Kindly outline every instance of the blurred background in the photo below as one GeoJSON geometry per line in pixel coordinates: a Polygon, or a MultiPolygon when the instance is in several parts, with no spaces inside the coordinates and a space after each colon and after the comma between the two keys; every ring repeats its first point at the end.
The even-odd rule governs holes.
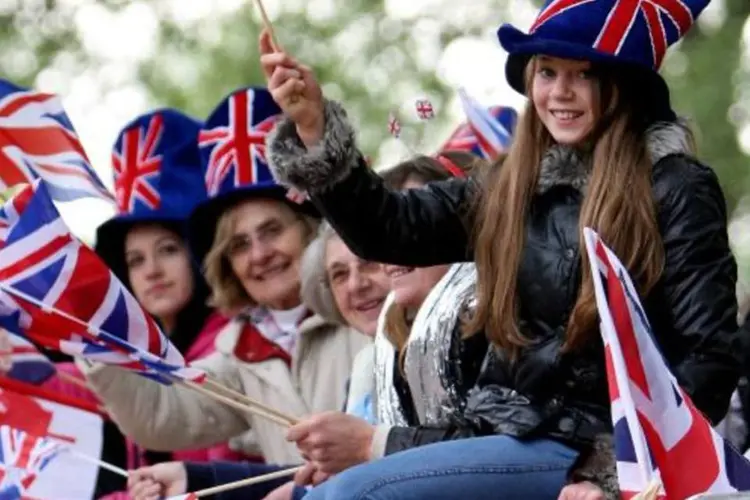
{"type": "MultiPolygon", "coordinates": [[[[157,107],[176,107],[202,120],[233,89],[262,82],[258,60],[259,15],[252,0],[0,0],[0,76],[16,83],[60,94],[100,177],[111,188],[110,149],[120,128],[136,115],[157,107]]],[[[432,152],[463,119],[455,91],[460,85],[484,105],[502,104],[521,109],[524,99],[509,89],[502,76],[505,57],[494,35],[500,23],[511,22],[526,30],[541,2],[518,0],[264,0],[281,46],[314,67],[328,97],[344,101],[358,127],[360,144],[381,168],[408,155],[408,149],[388,135],[387,123],[390,110],[400,110],[404,140],[422,152],[432,152]],[[438,114],[433,121],[420,123],[414,110],[415,99],[430,98],[438,114]]],[[[741,282],[750,283],[750,70],[750,0],[713,0],[695,29],[668,56],[663,69],[672,89],[675,109],[692,121],[698,133],[701,157],[718,172],[730,208],[732,244],[741,267],[741,282]]],[[[61,206],[61,212],[75,233],[91,244],[96,227],[113,214],[105,203],[85,200],[61,206]]]]}

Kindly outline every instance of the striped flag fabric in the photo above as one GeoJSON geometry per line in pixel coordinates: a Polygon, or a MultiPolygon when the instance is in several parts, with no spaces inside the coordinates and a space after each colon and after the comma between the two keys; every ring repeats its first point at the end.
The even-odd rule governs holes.
{"type": "Polygon", "coordinates": [[[47,184],[51,196],[58,201],[69,201],[86,197],[100,198],[114,203],[114,197],[106,188],[92,167],[74,128],[64,109],[60,98],[53,94],[43,93],[21,87],[0,78],[0,192],[19,184],[30,183],[40,178],[47,184]]]}
{"type": "Polygon", "coordinates": [[[685,499],[698,495],[750,491],[750,463],[713,429],[672,374],[655,341],[647,318],[627,269],[592,229],[584,228],[584,238],[594,281],[597,307],[601,323],[600,328],[604,343],[619,484],[625,500],[645,490],[652,481],[660,481],[663,486],[660,498],[685,499]]]}
{"type": "Polygon", "coordinates": [[[0,248],[0,314],[6,327],[15,319],[15,328],[41,346],[134,370],[165,383],[174,378],[198,382],[203,380],[205,372],[185,366],[184,358],[163,334],[156,323],[96,254],[73,236],[60,217],[43,183],[36,181],[28,187],[35,193],[8,233],[4,247],[0,248]]]}

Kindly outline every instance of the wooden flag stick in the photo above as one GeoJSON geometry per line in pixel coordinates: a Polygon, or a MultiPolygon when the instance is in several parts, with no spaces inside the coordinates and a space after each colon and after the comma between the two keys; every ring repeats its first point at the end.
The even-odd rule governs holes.
{"type": "Polygon", "coordinates": [[[653,479],[649,484],[646,489],[638,494],[631,499],[633,500],[655,500],[658,498],[660,483],[658,479],[653,479]]]}
{"type": "Polygon", "coordinates": [[[291,425],[296,425],[299,420],[292,416],[277,410],[257,400],[223,385],[217,381],[209,377],[207,377],[203,385],[207,389],[212,390],[218,393],[237,400],[247,405],[259,408],[269,414],[274,415],[286,421],[291,425]]]}
{"type": "Polygon", "coordinates": [[[268,32],[271,38],[272,45],[275,52],[282,52],[283,50],[276,36],[272,25],[266,11],[262,0],[256,0],[255,2],[260,12],[261,17],[264,27],[268,32]]]}
{"type": "Polygon", "coordinates": [[[197,383],[180,379],[174,379],[174,382],[178,384],[224,404],[235,409],[261,417],[285,427],[290,427],[291,423],[287,420],[276,415],[267,412],[260,408],[247,405],[211,390],[197,383]]]}
{"type": "MultiPolygon", "coordinates": [[[[263,3],[263,0],[254,0],[259,10],[264,28],[269,34],[274,52],[283,52],[283,48],[279,43],[274,31],[273,26],[268,16],[263,3]]],[[[293,94],[288,98],[293,105],[298,102],[300,98],[299,94],[293,94]]]]}
{"type": "Polygon", "coordinates": [[[193,495],[199,498],[212,495],[231,490],[257,484],[292,475],[303,467],[299,466],[266,474],[221,485],[193,492],[193,495]]]}
{"type": "Polygon", "coordinates": [[[101,468],[109,471],[119,475],[127,479],[129,475],[127,471],[121,468],[98,459],[89,456],[71,448],[67,449],[69,454],[77,459],[97,466],[101,468]]]}

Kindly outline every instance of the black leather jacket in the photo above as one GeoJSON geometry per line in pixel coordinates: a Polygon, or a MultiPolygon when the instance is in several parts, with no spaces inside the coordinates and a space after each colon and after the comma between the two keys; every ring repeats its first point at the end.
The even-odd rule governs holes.
{"type": "MultiPolygon", "coordinates": [[[[520,359],[512,364],[494,349],[488,357],[462,417],[447,428],[393,428],[388,435],[387,452],[438,440],[501,433],[523,438],[550,437],[585,450],[599,433],[612,432],[602,344],[598,338],[582,352],[560,355],[564,332],[580,283],[579,212],[587,179],[586,166],[574,155],[561,149],[550,151],[542,167],[541,178],[528,218],[525,246],[519,271],[520,316],[525,333],[536,342],[523,350],[520,359]]],[[[643,303],[661,349],[679,381],[710,420],[716,424],[726,413],[730,396],[737,382],[743,345],[736,324],[736,263],[729,249],[725,201],[714,172],[684,153],[685,131],[677,124],[664,124],[649,131],[648,140],[653,166],[652,191],[667,260],[661,279],[643,303]]],[[[322,145],[307,151],[300,142],[290,122],[281,122],[269,143],[270,159],[277,180],[305,191],[353,251],[365,259],[411,266],[427,266],[471,259],[472,196],[476,187],[471,180],[455,179],[402,193],[389,191],[367,165],[354,144],[354,135],[341,108],[330,101],[326,106],[326,128],[322,145]]]]}

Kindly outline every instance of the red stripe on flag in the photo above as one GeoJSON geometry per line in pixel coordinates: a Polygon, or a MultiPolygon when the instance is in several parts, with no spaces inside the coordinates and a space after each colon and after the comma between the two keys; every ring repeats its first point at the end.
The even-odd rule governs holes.
{"type": "Polygon", "coordinates": [[[18,274],[35,264],[42,261],[59,252],[68,244],[72,241],[72,236],[68,234],[57,237],[42,247],[21,259],[15,261],[9,266],[4,268],[0,268],[0,280],[6,280],[18,274]]]}
{"type": "Polygon", "coordinates": [[[96,414],[107,419],[107,415],[99,410],[96,404],[81,399],[48,389],[43,386],[38,386],[26,383],[13,379],[4,376],[0,376],[0,388],[26,396],[34,397],[96,414]]]}
{"type": "Polygon", "coordinates": [[[620,397],[619,389],[617,384],[616,377],[611,349],[609,345],[605,347],[605,363],[607,375],[608,388],[611,402],[617,401],[620,397]]]}
{"type": "Polygon", "coordinates": [[[600,240],[597,240],[596,251],[597,256],[606,267],[607,289],[607,298],[623,357],[626,364],[629,378],[643,393],[647,398],[651,398],[646,374],[643,366],[637,341],[630,315],[626,296],[616,272],[612,265],[600,240]]]}
{"type": "Polygon", "coordinates": [[[721,472],[721,465],[715,450],[710,426],[702,418],[686,395],[682,394],[693,418],[692,423],[688,431],[671,449],[667,450],[664,445],[657,430],[653,427],[650,421],[639,410],[638,418],[653,456],[654,464],[658,467],[667,497],[676,499],[689,498],[696,494],[709,491],[721,472]]]}
{"type": "Polygon", "coordinates": [[[16,98],[11,103],[0,109],[0,117],[7,117],[31,103],[43,103],[56,97],[54,95],[50,94],[32,92],[25,96],[16,98]]]}
{"type": "MultiPolygon", "coordinates": [[[[102,305],[105,297],[110,287],[111,275],[109,270],[95,253],[86,247],[79,247],[76,262],[65,290],[54,305],[57,309],[73,316],[82,321],[87,323],[102,305]]],[[[81,330],[80,326],[77,330],[81,330]]]]}

